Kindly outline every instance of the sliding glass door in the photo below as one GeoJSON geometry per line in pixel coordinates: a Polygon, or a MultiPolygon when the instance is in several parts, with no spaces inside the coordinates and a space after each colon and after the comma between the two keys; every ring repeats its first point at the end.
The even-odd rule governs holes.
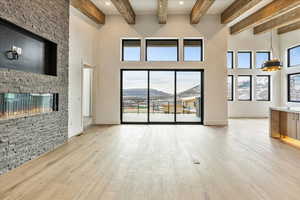
{"type": "Polygon", "coordinates": [[[176,101],[177,101],[176,120],[178,122],[201,122],[201,114],[202,112],[201,107],[202,103],[201,94],[202,89],[201,78],[201,72],[197,71],[189,72],[191,71],[178,71],[176,74],[176,91],[177,96],[176,101]]]}
{"type": "Polygon", "coordinates": [[[134,70],[130,71],[123,71],[122,80],[122,118],[124,122],[148,122],[148,72],[139,70],[138,71],[134,70]]]}
{"type": "Polygon", "coordinates": [[[149,100],[150,105],[149,120],[151,122],[175,122],[174,108],[175,104],[174,105],[175,97],[174,99],[175,87],[175,71],[150,71],[149,76],[149,84],[150,84],[149,88],[150,102],[149,100]]]}
{"type": "Polygon", "coordinates": [[[148,70],[139,70],[125,69],[121,71],[121,123],[192,123],[201,124],[203,120],[203,70],[158,70],[154,69],[148,70]]]}

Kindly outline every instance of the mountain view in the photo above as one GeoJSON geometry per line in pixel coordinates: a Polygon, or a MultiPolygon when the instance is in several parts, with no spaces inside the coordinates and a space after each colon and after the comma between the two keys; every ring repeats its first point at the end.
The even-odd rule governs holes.
{"type": "MultiPolygon", "coordinates": [[[[146,98],[148,92],[146,88],[135,88],[131,89],[124,89],[123,92],[124,97],[129,97],[146,98]]],[[[195,96],[199,96],[199,95],[201,92],[201,88],[200,84],[199,84],[178,94],[177,95],[181,98],[195,96]]],[[[153,97],[168,98],[173,96],[172,94],[168,93],[155,89],[150,89],[150,96],[153,97]]]]}

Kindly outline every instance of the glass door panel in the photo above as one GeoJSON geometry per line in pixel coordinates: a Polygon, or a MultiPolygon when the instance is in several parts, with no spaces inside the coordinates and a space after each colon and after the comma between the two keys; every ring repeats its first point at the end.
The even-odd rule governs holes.
{"type": "Polygon", "coordinates": [[[175,122],[175,107],[174,103],[175,83],[175,71],[150,71],[149,74],[149,104],[150,108],[149,113],[149,121],[152,122],[175,122]]]}
{"type": "Polygon", "coordinates": [[[122,80],[123,78],[122,87],[122,122],[148,122],[148,72],[146,71],[134,70],[122,71],[122,80]]]}
{"type": "Polygon", "coordinates": [[[176,121],[179,122],[201,122],[202,110],[201,111],[202,105],[201,107],[202,102],[201,93],[202,86],[201,85],[201,72],[199,71],[177,71],[176,74],[176,101],[177,105],[176,116],[176,121]]]}

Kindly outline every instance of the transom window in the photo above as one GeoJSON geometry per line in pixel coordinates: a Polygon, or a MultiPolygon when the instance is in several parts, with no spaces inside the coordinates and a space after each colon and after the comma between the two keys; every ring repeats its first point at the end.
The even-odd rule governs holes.
{"type": "Polygon", "coordinates": [[[140,61],[141,55],[141,40],[137,39],[125,39],[123,40],[122,41],[122,61],[140,61]]]}
{"type": "Polygon", "coordinates": [[[262,68],[262,66],[266,60],[267,61],[270,60],[270,52],[256,52],[256,68],[258,69],[262,68]]]}
{"type": "Polygon", "coordinates": [[[147,39],[146,42],[146,61],[179,61],[178,56],[178,39],[147,39]]]}
{"type": "Polygon", "coordinates": [[[289,49],[288,50],[288,67],[299,66],[300,66],[300,45],[289,49]]]}
{"type": "Polygon", "coordinates": [[[238,52],[237,55],[238,60],[238,64],[237,68],[244,69],[251,69],[252,67],[252,52],[238,52]]]}
{"type": "Polygon", "coordinates": [[[234,63],[234,52],[232,51],[228,51],[227,54],[227,68],[229,69],[233,69],[234,63]]]}
{"type": "Polygon", "coordinates": [[[202,39],[184,39],[184,61],[203,61],[203,49],[202,47],[203,43],[202,39]]]}

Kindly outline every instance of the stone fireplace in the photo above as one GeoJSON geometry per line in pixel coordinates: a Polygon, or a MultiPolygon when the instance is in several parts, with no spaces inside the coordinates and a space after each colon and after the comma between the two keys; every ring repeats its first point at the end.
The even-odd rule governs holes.
{"type": "MultiPolygon", "coordinates": [[[[55,73],[34,73],[30,71],[24,71],[12,68],[8,68],[5,64],[1,64],[0,69],[0,99],[2,96],[2,103],[10,97],[11,108],[5,111],[15,115],[7,118],[8,114],[4,112],[2,106],[2,119],[0,116],[0,175],[42,154],[50,151],[65,143],[68,137],[68,76],[69,10],[69,0],[28,0],[20,1],[10,0],[0,1],[0,18],[50,42],[57,47],[57,56],[50,61],[55,60],[56,68],[55,73]],[[29,116],[20,108],[26,108],[26,102],[34,104],[37,107],[28,107],[29,116]],[[23,98],[23,102],[19,99],[12,99],[18,97],[23,98]],[[13,113],[8,110],[13,109],[13,113]],[[17,111],[24,112],[21,114],[17,111]]],[[[32,54],[33,59],[36,54],[32,54]]],[[[25,64],[30,66],[30,62],[25,64]]]]}

